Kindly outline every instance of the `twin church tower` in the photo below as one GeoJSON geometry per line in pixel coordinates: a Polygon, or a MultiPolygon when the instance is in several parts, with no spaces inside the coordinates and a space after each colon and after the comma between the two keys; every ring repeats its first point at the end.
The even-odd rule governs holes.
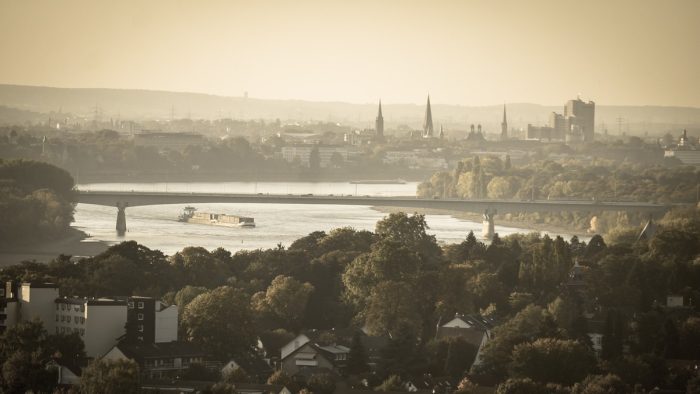
{"type": "MultiPolygon", "coordinates": [[[[430,138],[434,137],[434,129],[430,99],[429,94],[427,98],[426,110],[423,125],[422,138],[430,138]]],[[[375,120],[375,126],[376,136],[382,140],[384,137],[384,120],[382,110],[381,99],[379,103],[377,116],[375,120]]],[[[508,138],[508,129],[505,104],[504,103],[503,112],[503,119],[501,125],[501,139],[504,140],[508,138]]],[[[439,135],[440,139],[444,137],[444,133],[441,126],[439,135]]]]}

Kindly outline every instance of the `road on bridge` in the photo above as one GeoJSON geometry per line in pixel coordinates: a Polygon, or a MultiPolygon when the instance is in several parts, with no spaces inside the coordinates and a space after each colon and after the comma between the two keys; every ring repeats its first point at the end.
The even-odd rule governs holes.
{"type": "Polygon", "coordinates": [[[278,204],[318,204],[341,205],[388,206],[403,208],[419,208],[474,212],[494,211],[500,213],[537,212],[570,211],[595,212],[606,211],[624,211],[643,212],[659,214],[665,212],[672,207],[668,205],[640,202],[569,200],[536,200],[532,201],[512,200],[495,200],[481,199],[477,200],[447,199],[428,199],[413,197],[390,197],[335,195],[287,195],[253,194],[145,192],[90,191],[78,191],[78,203],[128,207],[150,205],[212,203],[255,203],[278,204]]]}

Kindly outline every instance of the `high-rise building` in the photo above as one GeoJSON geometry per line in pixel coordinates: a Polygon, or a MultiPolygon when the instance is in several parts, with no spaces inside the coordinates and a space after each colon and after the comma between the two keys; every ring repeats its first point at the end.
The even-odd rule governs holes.
{"type": "Polygon", "coordinates": [[[375,125],[376,137],[379,139],[383,139],[384,135],[384,121],[382,112],[381,99],[379,102],[378,113],[375,121],[375,125]]]}
{"type": "Polygon", "coordinates": [[[431,108],[430,100],[430,96],[428,94],[427,103],[425,117],[423,128],[423,138],[429,138],[433,137],[434,133],[433,122],[431,108]]]}
{"type": "Polygon", "coordinates": [[[504,140],[508,139],[508,128],[506,112],[506,106],[504,103],[503,110],[503,119],[501,125],[501,139],[504,140]]]}
{"type": "Polygon", "coordinates": [[[593,141],[594,137],[595,102],[591,101],[587,103],[578,98],[577,99],[568,101],[564,110],[564,118],[567,119],[569,127],[568,130],[569,133],[576,131],[580,132],[584,141],[593,141]]]}

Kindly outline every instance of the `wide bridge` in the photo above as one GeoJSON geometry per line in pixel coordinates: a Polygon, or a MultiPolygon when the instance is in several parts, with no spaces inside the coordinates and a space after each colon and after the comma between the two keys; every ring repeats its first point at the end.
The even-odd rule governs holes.
{"type": "Polygon", "coordinates": [[[575,211],[586,212],[621,211],[640,212],[659,215],[667,211],[672,206],[659,204],[639,202],[620,202],[589,200],[499,200],[479,199],[475,200],[447,199],[429,199],[413,197],[392,197],[337,195],[314,195],[310,194],[296,195],[204,193],[160,192],[145,192],[135,191],[129,192],[107,191],[78,191],[78,203],[111,206],[118,207],[117,222],[117,232],[123,234],[126,230],[126,220],[125,211],[126,207],[169,204],[224,203],[308,204],[335,205],[387,206],[403,208],[420,208],[484,213],[484,236],[488,238],[493,235],[494,217],[496,213],[575,211]]]}

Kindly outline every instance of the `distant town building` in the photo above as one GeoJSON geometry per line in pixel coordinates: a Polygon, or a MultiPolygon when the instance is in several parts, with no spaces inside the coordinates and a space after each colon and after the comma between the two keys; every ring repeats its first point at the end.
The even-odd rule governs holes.
{"type": "Polygon", "coordinates": [[[471,123],[470,127],[470,131],[468,135],[467,136],[467,141],[485,141],[485,138],[482,132],[482,127],[480,123],[478,126],[475,131],[475,125],[471,123]]]}
{"type": "Polygon", "coordinates": [[[675,158],[681,161],[683,164],[696,166],[700,167],[700,142],[695,145],[687,135],[687,131],[685,129],[679,139],[677,146],[665,150],[664,157],[671,158],[675,158]]]}
{"type": "Polygon", "coordinates": [[[320,159],[320,166],[324,168],[332,165],[332,159],[335,155],[336,158],[346,162],[354,151],[350,151],[347,146],[331,145],[293,145],[291,146],[286,146],[281,149],[283,159],[286,161],[291,163],[297,161],[304,166],[310,166],[310,159],[312,151],[316,148],[318,151],[320,159]]]}
{"type": "Polygon", "coordinates": [[[182,151],[188,146],[202,146],[207,141],[203,135],[195,133],[183,133],[161,132],[141,132],[133,136],[133,141],[136,146],[151,147],[156,148],[159,152],[170,151],[182,151]]]}
{"type": "Polygon", "coordinates": [[[434,131],[432,115],[430,100],[430,96],[428,95],[426,108],[425,117],[423,125],[423,131],[422,138],[432,138],[434,135],[434,131]]]}

